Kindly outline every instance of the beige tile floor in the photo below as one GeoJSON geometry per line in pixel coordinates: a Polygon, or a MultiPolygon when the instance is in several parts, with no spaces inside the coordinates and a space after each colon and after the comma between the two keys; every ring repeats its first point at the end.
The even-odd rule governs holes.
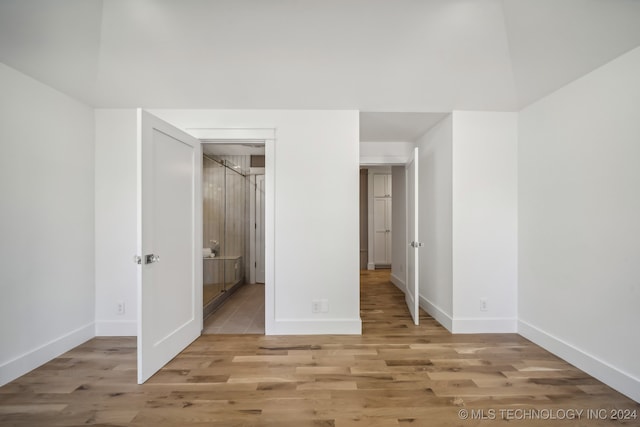
{"type": "Polygon", "coordinates": [[[265,334],[264,315],[264,284],[246,284],[239,289],[214,313],[204,321],[204,325],[203,334],[265,334]]]}

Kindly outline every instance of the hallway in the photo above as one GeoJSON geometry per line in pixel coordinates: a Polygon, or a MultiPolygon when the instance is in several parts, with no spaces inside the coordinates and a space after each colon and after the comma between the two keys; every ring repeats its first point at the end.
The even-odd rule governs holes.
{"type": "MultiPolygon", "coordinates": [[[[388,279],[388,270],[361,271],[361,308],[364,332],[362,336],[332,335],[303,336],[203,335],[143,385],[136,385],[136,341],[134,337],[95,338],[5,386],[0,389],[0,424],[18,426],[99,424],[141,426],[155,425],[260,426],[296,427],[313,426],[413,426],[478,425],[478,420],[460,418],[472,411],[496,411],[496,420],[483,420],[481,425],[504,425],[500,410],[627,409],[639,413],[640,405],[516,334],[452,335],[425,313],[421,313],[421,326],[414,326],[404,305],[404,296],[388,279]]],[[[553,420],[556,426],[599,426],[603,421],[584,417],[579,420],[553,420]]],[[[548,425],[549,420],[528,420],[521,425],[534,426],[548,425]]]]}

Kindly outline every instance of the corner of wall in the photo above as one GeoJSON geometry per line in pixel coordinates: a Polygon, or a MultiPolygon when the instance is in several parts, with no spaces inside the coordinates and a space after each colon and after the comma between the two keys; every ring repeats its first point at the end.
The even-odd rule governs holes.
{"type": "Polygon", "coordinates": [[[94,323],[91,322],[23,354],[5,363],[0,366],[0,386],[4,385],[57,357],[75,347],[91,339],[95,336],[94,331],[94,323]]]}
{"type": "Polygon", "coordinates": [[[421,295],[419,297],[419,303],[420,307],[424,310],[430,315],[439,323],[449,331],[453,333],[454,331],[453,325],[454,325],[452,317],[442,309],[421,295]]]}
{"type": "Polygon", "coordinates": [[[637,402],[640,402],[640,379],[634,377],[630,374],[623,371],[592,355],[586,351],[565,341],[560,338],[549,333],[520,318],[518,324],[518,333],[529,340],[568,362],[629,397],[637,402]]]}

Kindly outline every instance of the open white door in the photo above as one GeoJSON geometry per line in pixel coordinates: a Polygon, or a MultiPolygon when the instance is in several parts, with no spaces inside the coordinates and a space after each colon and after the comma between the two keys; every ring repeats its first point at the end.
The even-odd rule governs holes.
{"type": "Polygon", "coordinates": [[[419,325],[419,265],[418,248],[423,245],[418,241],[418,149],[416,146],[413,154],[406,167],[407,211],[407,234],[409,242],[407,257],[407,274],[405,298],[408,307],[415,324],[419,325]]]}
{"type": "Polygon", "coordinates": [[[199,141],[146,112],[138,110],[138,249],[140,267],[138,277],[138,384],[143,383],[200,335],[203,323],[202,284],[202,237],[199,226],[202,214],[201,181],[201,146],[199,141]]]}

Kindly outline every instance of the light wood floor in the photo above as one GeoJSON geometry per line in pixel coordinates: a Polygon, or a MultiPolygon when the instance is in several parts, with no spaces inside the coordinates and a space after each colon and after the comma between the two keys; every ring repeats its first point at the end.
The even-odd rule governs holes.
{"type": "Polygon", "coordinates": [[[59,426],[92,425],[169,426],[276,426],[280,427],[329,426],[544,426],[638,426],[640,422],[602,420],[612,408],[640,412],[640,406],[572,366],[515,334],[487,335],[451,335],[423,312],[419,328],[412,324],[405,308],[403,294],[388,282],[388,272],[362,272],[362,315],[364,331],[363,336],[302,336],[204,335],[191,345],[144,385],[135,384],[135,338],[95,338],[0,389],[0,426],[59,426]],[[578,410],[584,410],[580,419],[566,420],[552,419],[578,410]],[[524,419],[534,408],[543,419],[524,419]],[[466,414],[472,419],[484,414],[486,420],[463,419],[466,414]]]}

